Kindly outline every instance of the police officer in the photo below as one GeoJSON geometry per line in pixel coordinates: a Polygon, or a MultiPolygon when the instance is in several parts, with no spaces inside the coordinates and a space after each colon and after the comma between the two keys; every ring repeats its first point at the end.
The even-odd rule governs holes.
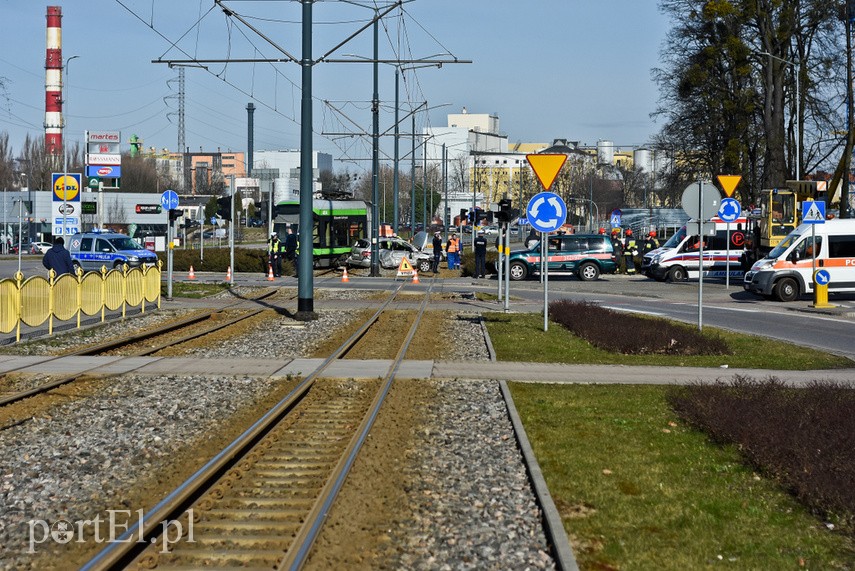
{"type": "Polygon", "coordinates": [[[479,230],[474,241],[475,267],[474,272],[474,278],[477,279],[486,277],[486,263],[487,241],[485,235],[484,230],[479,230]]]}
{"type": "Polygon", "coordinates": [[[442,255],[443,247],[442,240],[440,232],[435,232],[434,237],[432,241],[433,253],[432,268],[432,272],[435,274],[439,272],[439,267],[442,255]]]}
{"type": "Polygon", "coordinates": [[[269,262],[273,270],[274,277],[281,277],[281,245],[277,233],[274,232],[271,236],[268,245],[269,262]]]}

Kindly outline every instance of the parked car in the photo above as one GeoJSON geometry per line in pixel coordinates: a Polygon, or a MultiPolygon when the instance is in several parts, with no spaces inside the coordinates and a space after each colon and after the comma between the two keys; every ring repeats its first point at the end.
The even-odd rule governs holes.
{"type": "Polygon", "coordinates": [[[110,268],[116,268],[126,264],[131,267],[152,266],[157,264],[158,259],[156,254],[146,249],[135,240],[124,234],[109,232],[90,232],[73,235],[69,240],[68,248],[73,264],[86,270],[98,270],[103,266],[110,268]]]}
{"type": "Polygon", "coordinates": [[[487,225],[489,226],[484,226],[480,229],[484,231],[485,235],[496,235],[500,232],[498,226],[492,225],[487,225]]]}
{"type": "Polygon", "coordinates": [[[45,254],[52,246],[52,244],[47,242],[35,242],[31,245],[30,250],[30,254],[45,254]]]}
{"type": "MultiPolygon", "coordinates": [[[[618,267],[611,240],[607,236],[599,235],[571,234],[573,235],[552,235],[547,238],[548,251],[547,256],[548,270],[549,274],[568,272],[575,273],[581,281],[597,280],[601,273],[613,273],[618,267]]],[[[511,280],[523,280],[539,271],[540,261],[540,242],[535,242],[530,249],[511,251],[509,275],[511,280]]]]}
{"type": "MultiPolygon", "coordinates": [[[[378,242],[380,267],[387,269],[394,269],[400,266],[401,260],[405,257],[421,272],[427,272],[431,270],[432,255],[422,251],[414,245],[398,237],[381,237],[378,242]]],[[[358,239],[351,248],[351,252],[346,261],[348,266],[367,268],[371,267],[371,242],[367,239],[358,239]]]]}

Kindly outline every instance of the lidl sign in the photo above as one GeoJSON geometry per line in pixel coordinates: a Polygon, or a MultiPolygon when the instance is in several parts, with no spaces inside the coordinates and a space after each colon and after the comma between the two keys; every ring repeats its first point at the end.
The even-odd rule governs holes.
{"type": "Polygon", "coordinates": [[[82,183],[82,175],[78,173],[52,173],[53,202],[79,202],[82,183]]]}

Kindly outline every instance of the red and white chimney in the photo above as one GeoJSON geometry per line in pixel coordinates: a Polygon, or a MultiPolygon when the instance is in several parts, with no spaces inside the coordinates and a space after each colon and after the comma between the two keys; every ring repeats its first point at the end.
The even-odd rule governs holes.
{"type": "Polygon", "coordinates": [[[45,119],[44,123],[46,152],[50,155],[60,156],[63,150],[62,129],[63,125],[62,108],[62,80],[63,62],[62,57],[61,6],[48,6],[46,17],[47,21],[46,34],[45,119]]]}

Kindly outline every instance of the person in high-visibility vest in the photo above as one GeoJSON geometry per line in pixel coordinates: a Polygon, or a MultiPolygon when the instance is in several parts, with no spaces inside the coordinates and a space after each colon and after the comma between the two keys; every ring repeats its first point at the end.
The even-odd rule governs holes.
{"type": "Polygon", "coordinates": [[[448,270],[459,269],[459,240],[456,233],[452,233],[448,240],[446,246],[447,262],[448,270]]]}
{"type": "Polygon", "coordinates": [[[624,244],[624,256],[626,264],[626,270],[627,274],[633,274],[636,272],[635,267],[634,258],[637,253],[637,244],[631,229],[626,230],[624,244]]]}

